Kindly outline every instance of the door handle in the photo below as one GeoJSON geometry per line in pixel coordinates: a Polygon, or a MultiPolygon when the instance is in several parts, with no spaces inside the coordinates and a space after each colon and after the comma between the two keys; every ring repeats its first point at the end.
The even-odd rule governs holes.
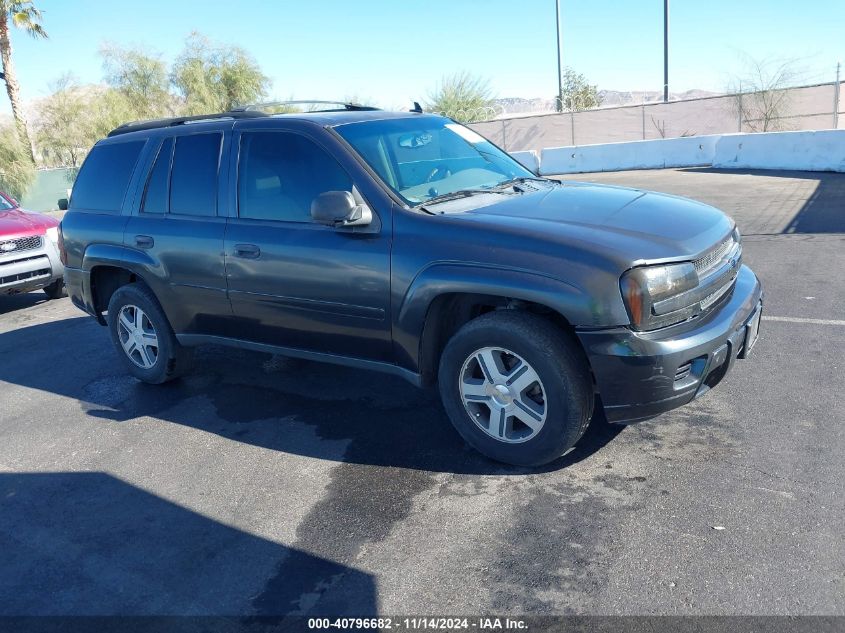
{"type": "Polygon", "coordinates": [[[152,248],[154,245],[154,240],[152,237],[144,235],[135,235],[135,243],[139,248],[146,249],[152,248]]]}
{"type": "Polygon", "coordinates": [[[235,256],[250,259],[257,259],[260,255],[261,251],[257,245],[249,244],[235,244],[235,256]]]}

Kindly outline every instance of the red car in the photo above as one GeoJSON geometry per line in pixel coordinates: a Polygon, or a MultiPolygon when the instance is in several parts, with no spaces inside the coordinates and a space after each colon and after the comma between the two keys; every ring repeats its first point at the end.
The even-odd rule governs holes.
{"type": "Polygon", "coordinates": [[[0,295],[17,293],[43,289],[49,299],[55,299],[66,295],[63,281],[64,267],[60,260],[58,245],[58,221],[50,216],[23,210],[15,199],[0,191],[0,295]]]}

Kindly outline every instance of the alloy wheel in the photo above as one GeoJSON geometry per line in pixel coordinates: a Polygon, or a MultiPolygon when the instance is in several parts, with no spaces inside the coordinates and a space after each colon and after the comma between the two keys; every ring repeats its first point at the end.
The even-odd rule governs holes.
{"type": "Polygon", "coordinates": [[[547,412],[546,391],[537,371],[520,356],[509,350],[497,347],[484,347],[470,354],[464,363],[459,376],[460,395],[466,412],[480,429],[496,440],[507,443],[518,443],[528,441],[537,435],[545,423],[547,412]]]}
{"type": "Polygon", "coordinates": [[[159,346],[156,330],[146,313],[140,308],[134,305],[126,305],[121,308],[117,319],[118,333],[122,348],[132,362],[143,369],[149,369],[154,366],[158,358],[159,346]]]}

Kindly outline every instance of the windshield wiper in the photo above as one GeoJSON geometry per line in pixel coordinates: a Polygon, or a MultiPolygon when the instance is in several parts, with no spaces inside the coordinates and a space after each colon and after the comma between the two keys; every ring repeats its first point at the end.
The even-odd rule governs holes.
{"type": "Polygon", "coordinates": [[[510,195],[508,192],[497,189],[480,189],[464,189],[436,196],[419,205],[419,208],[427,211],[426,206],[433,203],[436,204],[443,202],[464,198],[479,194],[489,194],[510,195]]]}
{"type": "Polygon", "coordinates": [[[524,182],[528,181],[541,182],[550,184],[554,184],[558,182],[547,178],[539,177],[528,177],[524,176],[522,177],[518,177],[508,180],[497,185],[497,189],[501,189],[509,187],[524,182]]]}

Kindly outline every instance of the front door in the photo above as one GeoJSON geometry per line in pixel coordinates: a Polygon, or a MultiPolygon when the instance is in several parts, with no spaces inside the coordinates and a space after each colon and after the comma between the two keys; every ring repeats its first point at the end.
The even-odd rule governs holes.
{"type": "Polygon", "coordinates": [[[374,223],[368,227],[336,228],[312,222],[310,212],[311,202],[325,191],[349,191],[359,195],[349,174],[327,150],[313,138],[291,130],[266,129],[242,130],[232,141],[239,144],[236,211],[228,222],[225,239],[225,262],[229,295],[235,318],[236,338],[286,347],[380,361],[391,360],[390,302],[390,225],[374,213],[374,223]]]}

